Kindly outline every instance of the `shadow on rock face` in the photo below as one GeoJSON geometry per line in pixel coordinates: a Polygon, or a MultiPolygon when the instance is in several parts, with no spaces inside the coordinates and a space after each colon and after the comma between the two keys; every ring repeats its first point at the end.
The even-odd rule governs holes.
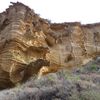
{"type": "Polygon", "coordinates": [[[0,90],[1,90],[14,87],[15,86],[9,79],[9,73],[7,72],[5,72],[0,69],[0,90]]]}
{"type": "Polygon", "coordinates": [[[44,66],[49,66],[50,64],[50,62],[46,60],[42,59],[39,59],[34,62],[31,62],[28,66],[27,64],[27,68],[25,69],[23,81],[25,82],[28,78],[35,75],[36,77],[40,69],[44,66]]]}

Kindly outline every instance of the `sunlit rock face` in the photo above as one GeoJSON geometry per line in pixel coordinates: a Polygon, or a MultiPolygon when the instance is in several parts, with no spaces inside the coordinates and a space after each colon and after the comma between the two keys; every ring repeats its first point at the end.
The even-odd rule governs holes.
{"type": "Polygon", "coordinates": [[[39,75],[41,75],[44,73],[48,73],[57,71],[58,69],[63,67],[67,68],[71,68],[75,66],[78,66],[83,65],[89,61],[93,58],[100,55],[100,26],[99,24],[89,25],[82,25],[79,23],[70,23],[52,24],[50,23],[46,20],[41,18],[32,10],[28,7],[18,2],[16,3],[12,3],[12,5],[4,12],[0,14],[0,86],[1,88],[5,88],[13,86],[17,83],[22,81],[27,78],[27,79],[34,74],[43,73],[39,75]],[[42,67],[45,68],[41,71],[42,67]],[[48,70],[44,70],[46,68],[48,70]]]}
{"type": "MultiPolygon", "coordinates": [[[[16,4],[11,5],[6,11],[0,14],[0,75],[0,84],[6,85],[6,83],[9,79],[9,84],[14,83],[14,84],[22,80],[24,76],[24,71],[29,64],[38,60],[39,59],[43,59],[45,63],[46,58],[45,57],[45,56],[48,51],[48,46],[46,40],[45,42],[46,34],[45,36],[44,31],[46,32],[45,28],[48,28],[48,23],[44,20],[42,19],[29,8],[20,3],[16,3],[16,4]],[[6,74],[7,72],[7,76],[6,74]]],[[[33,72],[36,72],[40,69],[36,68],[38,69],[33,72]]],[[[45,64],[44,62],[44,65],[48,65],[49,64],[45,64]]],[[[42,66],[38,68],[41,68],[43,65],[40,65],[42,66]]]]}

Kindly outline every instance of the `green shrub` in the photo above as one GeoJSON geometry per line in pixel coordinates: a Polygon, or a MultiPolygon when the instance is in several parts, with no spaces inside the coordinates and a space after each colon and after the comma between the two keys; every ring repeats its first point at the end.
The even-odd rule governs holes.
{"type": "Polygon", "coordinates": [[[100,94],[97,90],[97,93],[95,90],[91,90],[89,91],[84,91],[81,93],[80,100],[100,100],[100,94]]]}
{"type": "Polygon", "coordinates": [[[94,64],[92,64],[90,68],[91,71],[97,71],[97,66],[94,64]]]}

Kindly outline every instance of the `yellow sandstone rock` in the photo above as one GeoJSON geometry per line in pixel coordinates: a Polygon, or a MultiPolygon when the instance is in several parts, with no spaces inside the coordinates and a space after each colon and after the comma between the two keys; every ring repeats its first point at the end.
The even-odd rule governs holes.
{"type": "Polygon", "coordinates": [[[81,25],[81,24],[77,22],[71,23],[63,23],[59,24],[55,23],[50,23],[46,20],[41,18],[36,14],[35,14],[33,10],[21,3],[17,2],[18,3],[12,3],[8,9],[6,9],[6,11],[2,13],[0,13],[0,88],[5,88],[13,86],[18,83],[28,79],[30,77],[34,74],[38,75],[38,79],[39,78],[43,75],[50,73],[55,72],[62,68],[71,68],[77,66],[83,65],[90,61],[92,59],[97,56],[100,56],[100,24],[86,25],[81,25]]]}

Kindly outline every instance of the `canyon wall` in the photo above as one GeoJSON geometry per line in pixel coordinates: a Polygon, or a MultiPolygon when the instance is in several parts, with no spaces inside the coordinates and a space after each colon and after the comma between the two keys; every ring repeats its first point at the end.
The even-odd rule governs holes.
{"type": "Polygon", "coordinates": [[[85,64],[94,58],[98,56],[100,56],[100,24],[86,25],[80,25],[82,24],[78,22],[70,23],[50,23],[49,21],[39,17],[33,10],[21,3],[17,2],[18,3],[12,3],[6,11],[2,13],[0,13],[0,87],[3,88],[9,87],[13,86],[19,82],[26,80],[31,76],[34,74],[40,74],[38,75],[46,74],[51,72],[55,72],[61,68],[71,68],[76,66],[77,67],[85,64]]]}

